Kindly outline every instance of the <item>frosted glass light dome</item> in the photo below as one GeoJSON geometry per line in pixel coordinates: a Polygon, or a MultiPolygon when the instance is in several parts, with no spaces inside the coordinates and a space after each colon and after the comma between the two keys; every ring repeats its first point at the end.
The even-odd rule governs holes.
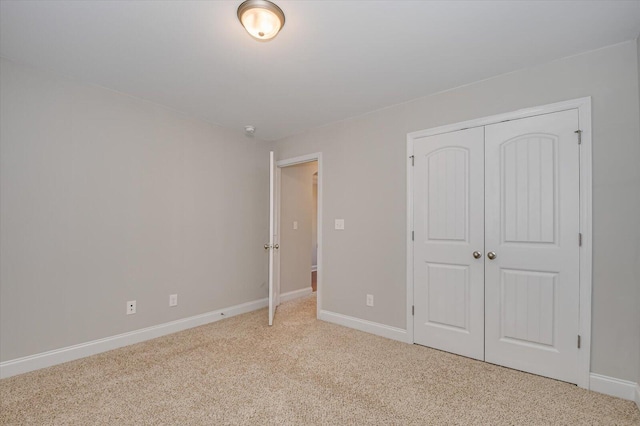
{"type": "Polygon", "coordinates": [[[285,20],[284,14],[280,8],[272,2],[265,0],[247,0],[241,4],[238,8],[237,14],[240,21],[248,33],[257,40],[266,41],[271,39],[276,36],[284,24],[285,20]]]}

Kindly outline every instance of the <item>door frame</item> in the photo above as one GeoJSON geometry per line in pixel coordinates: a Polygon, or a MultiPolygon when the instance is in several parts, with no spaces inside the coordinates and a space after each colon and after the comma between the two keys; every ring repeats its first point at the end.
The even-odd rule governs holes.
{"type": "Polygon", "coordinates": [[[407,212],[406,247],[407,251],[406,274],[406,318],[408,341],[414,344],[414,319],[412,311],[414,306],[413,247],[413,198],[414,182],[412,165],[415,140],[430,136],[457,131],[469,128],[485,126],[501,122],[574,109],[578,109],[580,135],[581,139],[579,164],[580,168],[580,231],[582,235],[582,244],[579,248],[580,263],[579,270],[579,332],[581,343],[578,358],[579,377],[576,385],[589,390],[590,368],[591,337],[592,273],[592,143],[591,96],[576,99],[485,117],[413,132],[407,134],[407,212]]]}
{"type": "MultiPolygon", "coordinates": [[[[322,152],[313,153],[291,158],[284,159],[276,161],[276,203],[275,207],[276,217],[276,225],[278,228],[278,240],[280,237],[280,210],[281,180],[281,169],[285,167],[316,161],[318,165],[317,192],[317,268],[316,274],[317,282],[317,288],[316,292],[317,302],[316,318],[318,318],[321,311],[322,303],[322,274],[323,270],[322,265],[323,261],[322,251],[323,243],[322,233],[323,191],[322,152]]],[[[276,270],[278,271],[277,278],[277,294],[276,299],[279,305],[280,291],[280,257],[278,257],[276,270]]]]}

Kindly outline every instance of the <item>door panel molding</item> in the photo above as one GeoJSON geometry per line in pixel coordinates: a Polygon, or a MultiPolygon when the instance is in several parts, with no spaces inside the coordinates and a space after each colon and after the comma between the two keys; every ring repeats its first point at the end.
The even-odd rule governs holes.
{"type": "Polygon", "coordinates": [[[578,349],[577,345],[579,309],[579,145],[575,132],[579,126],[577,109],[524,118],[485,126],[485,214],[486,250],[497,253],[495,260],[488,260],[485,269],[486,336],[485,345],[485,361],[573,383],[578,381],[578,349]],[[539,131],[548,132],[552,137],[539,138],[539,131]]]}
{"type": "MultiPolygon", "coordinates": [[[[414,343],[414,317],[412,313],[414,304],[414,250],[413,233],[414,229],[413,204],[414,180],[413,174],[414,152],[414,144],[417,140],[427,137],[477,127],[481,127],[506,121],[536,116],[574,109],[578,111],[578,128],[582,133],[576,136],[576,144],[580,135],[579,157],[580,176],[579,203],[580,218],[579,231],[582,236],[582,244],[579,248],[579,272],[580,280],[579,313],[578,326],[581,343],[581,347],[578,353],[578,386],[589,390],[590,376],[592,281],[592,136],[591,113],[591,96],[577,99],[523,109],[502,114],[490,116],[418,131],[407,134],[406,182],[407,186],[406,247],[407,251],[406,272],[406,325],[408,340],[414,343]]],[[[518,245],[517,241],[509,244],[518,245]]]]}
{"type": "Polygon", "coordinates": [[[415,181],[414,208],[414,280],[421,285],[414,285],[413,293],[415,310],[413,342],[484,361],[485,328],[484,323],[484,258],[473,256],[473,252],[484,252],[484,198],[484,128],[473,128],[427,138],[415,146],[414,172],[421,177],[415,181]]]}

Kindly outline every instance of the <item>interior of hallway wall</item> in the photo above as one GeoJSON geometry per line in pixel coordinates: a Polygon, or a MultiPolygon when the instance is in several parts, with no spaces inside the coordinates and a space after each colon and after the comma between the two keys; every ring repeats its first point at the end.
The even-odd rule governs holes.
{"type": "Polygon", "coordinates": [[[111,336],[267,297],[267,260],[262,246],[268,239],[268,153],[273,145],[186,116],[147,101],[36,70],[2,59],[0,73],[1,170],[0,181],[0,359],[4,361],[111,336]],[[137,315],[125,315],[126,301],[137,300],[137,315]],[[171,293],[178,293],[178,307],[168,307],[171,293]]]}
{"type": "Polygon", "coordinates": [[[312,268],[317,269],[318,242],[317,228],[318,222],[318,173],[316,172],[314,176],[312,191],[312,233],[312,239],[311,243],[312,249],[312,268]]]}
{"type": "Polygon", "coordinates": [[[639,335],[637,289],[640,272],[639,252],[640,182],[640,133],[636,42],[631,41],[504,75],[398,105],[313,130],[277,142],[278,158],[287,158],[314,152],[323,152],[323,309],[341,314],[400,328],[406,328],[406,133],[453,123],[586,96],[592,96],[593,134],[593,283],[591,372],[636,382],[639,375],[639,335]],[[345,218],[345,231],[335,231],[331,224],[335,218],[345,218]],[[366,307],[366,294],[374,294],[375,307],[366,307]]]}
{"type": "Polygon", "coordinates": [[[281,168],[280,209],[280,293],[286,293],[311,287],[311,279],[313,227],[313,176],[318,170],[318,161],[314,161],[281,168]],[[294,229],[294,221],[297,222],[297,229],[294,229]]]}

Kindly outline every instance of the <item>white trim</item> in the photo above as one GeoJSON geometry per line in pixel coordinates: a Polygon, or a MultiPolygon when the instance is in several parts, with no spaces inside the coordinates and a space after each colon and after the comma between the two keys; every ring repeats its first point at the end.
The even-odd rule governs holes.
{"type": "Polygon", "coordinates": [[[191,328],[211,323],[227,318],[257,310],[268,306],[268,297],[202,314],[117,335],[24,357],[11,360],[0,363],[0,378],[4,378],[75,360],[133,344],[145,341],[191,328]]]}
{"type": "MultiPolygon", "coordinates": [[[[407,138],[412,140],[435,135],[452,132],[469,128],[478,127],[499,123],[499,122],[512,120],[563,111],[578,108],[584,108],[588,105],[588,112],[590,112],[591,97],[584,97],[577,99],[571,100],[540,106],[522,109],[497,115],[479,118],[466,121],[437,127],[408,133],[407,138]]],[[[580,125],[586,124],[582,119],[590,119],[590,114],[588,117],[580,113],[580,125]]],[[[591,129],[589,125],[589,133],[591,129]]]]}
{"type": "MultiPolygon", "coordinates": [[[[275,243],[280,244],[281,232],[281,225],[280,221],[281,209],[281,168],[276,165],[275,170],[276,179],[275,186],[275,195],[274,214],[275,218],[274,227],[275,238],[274,239],[275,243]]],[[[281,276],[280,272],[281,262],[280,251],[276,250],[275,254],[276,258],[273,265],[274,269],[275,299],[275,303],[276,309],[280,304],[280,292],[281,276]]]]}
{"type": "Polygon", "coordinates": [[[408,335],[406,330],[378,323],[324,310],[320,312],[318,319],[350,328],[406,343],[413,343],[408,340],[408,335]]]}
{"type": "Polygon", "coordinates": [[[310,295],[311,293],[312,295],[312,288],[310,287],[292,291],[280,294],[280,301],[281,303],[285,302],[310,295]]]}
{"type": "Polygon", "coordinates": [[[639,410],[640,408],[640,383],[638,384],[636,384],[635,391],[635,402],[639,410]]]}
{"type": "Polygon", "coordinates": [[[638,386],[635,382],[614,378],[594,373],[590,373],[590,382],[589,389],[592,391],[601,393],[612,396],[618,397],[627,400],[634,401],[634,394],[638,386]]]}
{"type": "Polygon", "coordinates": [[[413,230],[414,226],[413,221],[413,195],[414,191],[413,166],[414,145],[412,136],[407,135],[407,177],[407,208],[406,251],[407,255],[406,260],[406,324],[408,343],[414,343],[414,315],[413,311],[414,297],[414,270],[413,265],[414,253],[413,230]]]}
{"type": "Polygon", "coordinates": [[[322,279],[323,273],[322,268],[323,254],[323,235],[322,231],[323,215],[323,161],[321,151],[313,153],[291,158],[276,161],[276,165],[278,169],[284,167],[315,161],[318,163],[317,187],[317,263],[316,267],[317,275],[316,279],[317,287],[316,295],[317,299],[317,310],[316,315],[319,320],[322,309],[322,279]]]}
{"type": "Polygon", "coordinates": [[[591,331],[592,325],[592,243],[593,239],[592,230],[592,126],[591,97],[575,100],[578,110],[580,131],[582,129],[580,151],[580,231],[582,235],[582,245],[580,249],[580,270],[579,333],[581,337],[581,349],[578,356],[578,366],[583,378],[577,384],[585,389],[590,382],[591,331]]]}
{"type": "MultiPolygon", "coordinates": [[[[315,161],[319,161],[321,154],[320,152],[317,152],[287,159],[280,160],[276,161],[276,167],[285,167],[315,161]]],[[[318,177],[321,175],[318,171],[318,177]]]]}
{"type": "Polygon", "coordinates": [[[578,109],[582,143],[580,147],[580,227],[583,237],[583,244],[580,250],[580,302],[579,333],[581,337],[581,349],[578,356],[579,377],[576,385],[588,389],[590,385],[591,323],[592,265],[592,150],[591,97],[577,99],[524,109],[498,115],[490,116],[418,131],[407,134],[407,260],[406,305],[407,331],[410,343],[414,341],[413,318],[411,312],[413,303],[413,243],[411,239],[413,227],[413,171],[410,158],[413,154],[414,141],[421,138],[460,130],[468,128],[484,126],[500,122],[573,109],[578,109]]]}
{"type": "Polygon", "coordinates": [[[276,275],[276,269],[279,264],[279,255],[276,262],[277,254],[275,248],[279,242],[276,238],[276,223],[277,223],[275,206],[277,205],[275,198],[277,189],[276,180],[279,177],[277,171],[279,170],[275,165],[275,155],[274,151],[270,151],[269,156],[269,211],[268,266],[268,325],[272,326],[276,308],[279,303],[278,297],[279,295],[279,276],[276,275]]]}

